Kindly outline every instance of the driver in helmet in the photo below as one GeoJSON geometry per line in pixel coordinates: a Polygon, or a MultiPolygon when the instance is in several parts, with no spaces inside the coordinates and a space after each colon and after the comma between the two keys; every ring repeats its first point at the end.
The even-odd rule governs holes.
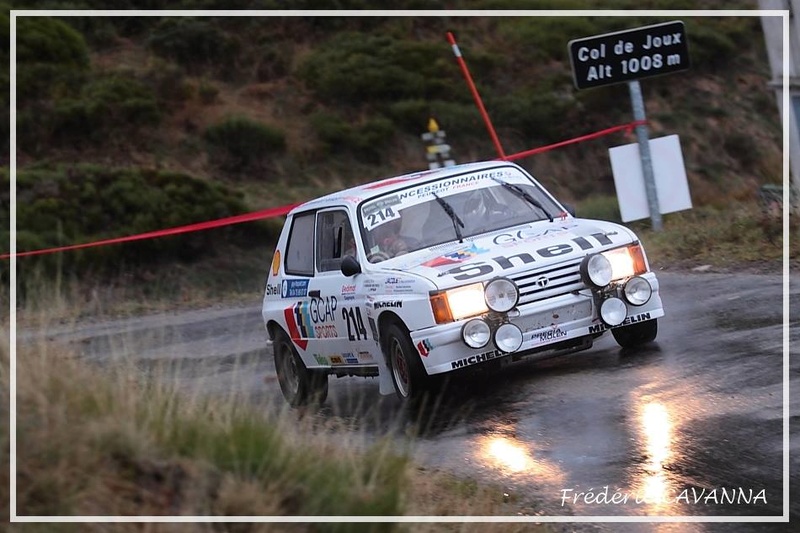
{"type": "Polygon", "coordinates": [[[375,228],[374,233],[374,241],[373,253],[380,254],[381,252],[391,258],[407,253],[410,249],[408,241],[400,235],[402,220],[398,218],[389,221],[375,228]]]}

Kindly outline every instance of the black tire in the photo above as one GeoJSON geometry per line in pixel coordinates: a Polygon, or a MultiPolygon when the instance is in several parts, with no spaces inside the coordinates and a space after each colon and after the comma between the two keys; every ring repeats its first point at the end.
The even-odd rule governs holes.
{"type": "Polygon", "coordinates": [[[282,394],[291,407],[298,407],[312,403],[321,404],[327,399],[328,391],[328,373],[307,369],[287,334],[282,330],[278,330],[273,345],[276,371],[282,394]]]}
{"type": "Polygon", "coordinates": [[[657,326],[657,320],[653,319],[635,324],[612,329],[611,331],[616,342],[623,348],[634,348],[652,342],[656,338],[658,329],[657,326]]]}
{"type": "Polygon", "coordinates": [[[429,380],[418,353],[413,344],[407,331],[394,322],[388,326],[384,334],[384,351],[387,361],[387,365],[391,374],[397,396],[401,401],[410,402],[419,400],[428,392],[429,380]]]}

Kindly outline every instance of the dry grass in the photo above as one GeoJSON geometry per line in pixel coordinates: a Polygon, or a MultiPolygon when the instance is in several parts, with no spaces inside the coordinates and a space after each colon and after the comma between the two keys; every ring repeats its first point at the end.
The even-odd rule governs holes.
{"type": "MultiPolygon", "coordinates": [[[[416,467],[400,449],[410,444],[350,431],[333,421],[268,405],[243,391],[211,396],[202,392],[203,384],[179,387],[166,376],[144,371],[135,363],[135,354],[114,352],[102,366],[85,362],[71,347],[47,340],[47,329],[79,314],[64,301],[49,306],[61,315],[55,320],[41,303],[28,320],[28,327],[36,326],[43,335],[18,343],[16,352],[17,514],[40,516],[281,516],[516,515],[514,502],[508,502],[499,489],[416,467]]],[[[486,531],[530,531],[531,525],[452,524],[334,523],[141,524],[44,524],[14,525],[15,530],[114,531],[486,531]]],[[[7,396],[10,386],[8,329],[3,330],[0,383],[7,396]]],[[[2,404],[4,453],[9,453],[8,402],[2,404]]],[[[0,500],[9,505],[7,478],[0,489],[0,500]]]]}

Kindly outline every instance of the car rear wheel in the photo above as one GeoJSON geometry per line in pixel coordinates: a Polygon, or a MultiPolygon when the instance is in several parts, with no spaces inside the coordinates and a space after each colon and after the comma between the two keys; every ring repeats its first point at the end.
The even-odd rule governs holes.
{"type": "Polygon", "coordinates": [[[619,345],[624,348],[630,348],[637,347],[655,340],[657,333],[657,319],[651,320],[617,328],[611,330],[614,338],[619,345]]]}
{"type": "Polygon", "coordinates": [[[274,345],[274,354],[276,371],[281,391],[285,399],[292,407],[296,407],[313,403],[323,404],[327,398],[328,392],[328,378],[326,373],[315,370],[307,369],[288,336],[284,331],[278,330],[274,345]]]}
{"type": "Polygon", "coordinates": [[[427,390],[427,376],[419,356],[407,332],[397,324],[390,324],[386,330],[384,347],[388,365],[393,381],[397,396],[404,401],[411,401],[421,398],[427,390]]]}

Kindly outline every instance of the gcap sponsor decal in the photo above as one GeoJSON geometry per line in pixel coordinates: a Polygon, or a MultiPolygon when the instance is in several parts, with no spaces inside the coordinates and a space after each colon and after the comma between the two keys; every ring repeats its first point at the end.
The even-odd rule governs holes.
{"type": "Polygon", "coordinates": [[[317,298],[307,301],[299,302],[284,309],[284,316],[292,339],[299,348],[306,350],[309,338],[335,338],[339,336],[334,322],[337,305],[337,299],[332,296],[328,298],[317,298]]]}
{"type": "MultiPolygon", "coordinates": [[[[648,312],[625,318],[626,319],[618,326],[613,326],[616,327],[623,326],[632,324],[644,321],[651,319],[651,314],[648,312]]],[[[612,328],[612,327],[602,323],[589,326],[589,332],[590,334],[602,332],[612,328]]]]}
{"type": "Polygon", "coordinates": [[[280,250],[276,250],[273,256],[272,265],[272,275],[277,276],[279,272],[280,268],[280,264],[281,258],[280,250]]]}

